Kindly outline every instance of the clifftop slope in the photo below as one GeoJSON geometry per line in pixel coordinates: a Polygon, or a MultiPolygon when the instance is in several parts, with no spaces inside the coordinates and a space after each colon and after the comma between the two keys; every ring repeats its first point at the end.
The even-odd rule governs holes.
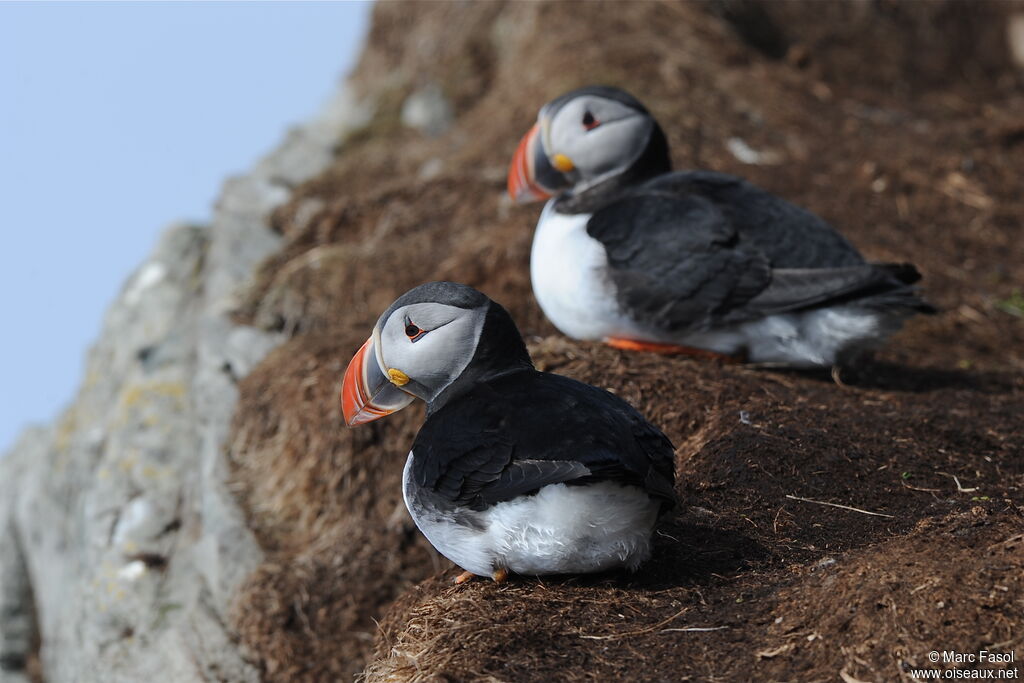
{"type": "Polygon", "coordinates": [[[1024,612],[1022,413],[1024,409],[1024,196],[1024,88],[1006,43],[1008,15],[1024,12],[1021,3],[765,3],[713,0],[705,3],[381,3],[349,91],[246,176],[228,182],[211,228],[175,227],[128,284],[111,311],[77,401],[57,425],[28,433],[0,469],[0,682],[41,675],[50,680],[364,680],[896,680],[933,650],[1019,649],[1024,612]],[[821,375],[771,372],[626,352],[564,339],[543,318],[528,287],[529,246],[539,207],[513,207],[504,196],[505,169],[517,141],[549,98],[587,82],[623,86],[641,97],[665,127],[677,166],[734,172],[824,216],[871,259],[915,261],[940,315],[915,321],[841,387],[821,375]],[[432,278],[457,280],[478,287],[506,306],[523,330],[538,365],[610,389],[637,406],[675,441],[682,509],[660,530],[654,560],[636,574],[450,586],[454,569],[419,536],[401,503],[399,472],[423,412],[417,407],[357,430],[343,428],[338,397],[345,364],[385,306],[411,286],[432,278]]]}
{"type": "Polygon", "coordinates": [[[234,621],[272,679],[311,680],[356,674],[369,656],[368,680],[476,680],[832,678],[891,679],[936,647],[1006,642],[1022,622],[1019,541],[1023,464],[1020,454],[1024,328],[1011,303],[1022,277],[1020,105],[1024,98],[1005,46],[1007,4],[711,3],[572,3],[381,4],[353,84],[377,105],[373,122],[347,140],[331,169],[303,186],[275,216],[283,248],[264,264],[239,315],[246,322],[293,335],[242,383],[231,455],[240,492],[268,558],[241,595],[234,621]],[[593,82],[624,86],[639,95],[665,126],[677,165],[735,172],[825,216],[873,260],[913,260],[925,274],[925,292],[945,313],[914,322],[845,388],[819,376],[712,367],[688,360],[625,353],[564,339],[542,318],[528,287],[529,246],[539,207],[514,207],[503,196],[505,169],[516,142],[545,100],[573,87],[593,82]],[[507,306],[529,339],[537,364],[609,388],[641,408],[678,444],[679,487],[689,507],[666,525],[654,562],[634,576],[451,586],[447,565],[421,539],[402,508],[398,477],[422,413],[414,409],[358,430],[343,430],[337,396],[345,364],[379,314],[399,292],[428,279],[451,279],[476,286],[507,306]],[[407,124],[416,109],[434,113],[433,137],[407,124]],[[761,154],[756,165],[733,156],[737,139],[761,154]],[[850,505],[877,516],[794,499],[850,505]]]}

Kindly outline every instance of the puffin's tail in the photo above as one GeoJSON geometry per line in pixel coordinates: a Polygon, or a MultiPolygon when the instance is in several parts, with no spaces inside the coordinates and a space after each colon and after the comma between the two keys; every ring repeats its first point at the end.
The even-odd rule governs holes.
{"type": "Polygon", "coordinates": [[[922,277],[913,265],[906,263],[866,263],[853,266],[811,269],[778,269],[772,271],[772,281],[769,287],[760,293],[744,307],[744,314],[754,311],[763,316],[774,314],[850,305],[863,309],[911,313],[935,313],[936,309],[919,297],[914,286],[922,277]]]}
{"type": "Polygon", "coordinates": [[[914,265],[909,263],[878,263],[870,265],[889,276],[881,278],[875,292],[865,292],[856,302],[865,308],[896,313],[902,312],[908,315],[917,313],[926,314],[935,314],[939,310],[919,296],[914,285],[921,279],[921,275],[914,265]]]}
{"type": "Polygon", "coordinates": [[[750,323],[756,327],[748,353],[756,362],[777,362],[799,366],[815,366],[844,365],[861,354],[879,346],[900,328],[907,319],[918,313],[935,313],[936,309],[920,297],[914,284],[922,277],[916,268],[909,264],[872,263],[826,269],[774,270],[772,285],[749,303],[748,308],[761,312],[763,320],[750,323]]]}

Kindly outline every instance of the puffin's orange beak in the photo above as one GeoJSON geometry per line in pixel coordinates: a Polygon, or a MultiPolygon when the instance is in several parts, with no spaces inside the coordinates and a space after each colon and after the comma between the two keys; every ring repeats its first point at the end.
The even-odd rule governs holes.
{"type": "Polygon", "coordinates": [[[508,175],[508,193],[513,200],[519,203],[524,203],[546,199],[553,196],[536,182],[535,161],[537,154],[536,147],[540,124],[536,123],[521,140],[511,162],[508,175]]]}
{"type": "Polygon", "coordinates": [[[375,339],[379,337],[376,332],[362,345],[350,362],[345,373],[341,396],[343,413],[347,426],[354,426],[375,420],[402,409],[411,403],[416,397],[399,389],[381,370],[375,351],[375,339]]]}

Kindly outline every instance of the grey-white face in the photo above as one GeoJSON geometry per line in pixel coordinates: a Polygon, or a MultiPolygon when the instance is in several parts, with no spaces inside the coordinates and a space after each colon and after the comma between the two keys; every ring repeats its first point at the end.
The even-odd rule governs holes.
{"type": "Polygon", "coordinates": [[[545,107],[539,114],[540,135],[545,153],[555,169],[565,174],[573,184],[575,192],[580,192],[604,180],[627,170],[643,152],[652,132],[654,121],[650,115],[627,106],[617,101],[594,95],[581,95],[567,102],[550,117],[545,107]]]}
{"type": "Polygon", "coordinates": [[[484,304],[473,309],[429,301],[408,304],[386,312],[375,326],[372,334],[355,355],[346,370],[342,391],[342,405],[346,423],[352,426],[375,420],[402,409],[418,398],[430,402],[461,375],[474,357],[486,316],[486,298],[484,304]]]}
{"type": "MultiPolygon", "coordinates": [[[[509,168],[508,191],[514,201],[523,202],[545,199],[570,189],[579,194],[604,181],[626,173],[647,149],[656,126],[654,119],[640,105],[630,106],[611,96],[592,91],[602,88],[589,88],[577,93],[569,93],[550,102],[541,109],[536,123],[520,141],[509,168]]],[[[619,96],[630,98],[628,94],[617,90],[619,96]]]]}
{"type": "Polygon", "coordinates": [[[429,402],[461,375],[474,356],[484,323],[486,308],[468,309],[435,302],[424,302],[407,305],[392,311],[386,319],[378,322],[375,337],[379,334],[375,355],[382,372],[404,391],[429,402]],[[403,375],[409,379],[403,384],[403,375]]]}
{"type": "Polygon", "coordinates": [[[452,282],[428,282],[413,288],[395,300],[376,322],[370,337],[355,354],[345,371],[341,400],[346,423],[351,426],[378,419],[403,408],[417,397],[429,403],[429,410],[437,409],[464,387],[473,387],[476,382],[514,370],[533,367],[528,352],[513,321],[504,309],[472,287],[452,282]]]}

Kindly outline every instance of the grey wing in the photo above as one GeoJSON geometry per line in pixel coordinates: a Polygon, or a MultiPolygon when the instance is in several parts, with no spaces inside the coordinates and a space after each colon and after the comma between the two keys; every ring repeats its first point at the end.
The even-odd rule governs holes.
{"type": "Polygon", "coordinates": [[[588,224],[588,234],[604,243],[610,273],[620,305],[634,318],[656,328],[671,332],[706,329],[725,323],[735,323],[775,314],[855,301],[868,306],[904,308],[929,313],[935,310],[917,296],[911,284],[921,277],[911,264],[858,264],[842,266],[806,268],[775,268],[770,257],[757,247],[749,244],[718,206],[701,197],[651,194],[627,197],[596,212],[588,224]]]}
{"type": "Polygon", "coordinates": [[[591,472],[583,463],[572,461],[544,460],[517,460],[509,465],[496,480],[492,480],[479,490],[479,495],[484,502],[491,504],[512,499],[520,495],[530,493],[550,484],[567,482],[590,476],[591,472]]]}
{"type": "Polygon", "coordinates": [[[735,176],[709,171],[682,171],[660,176],[644,186],[642,191],[671,193],[677,196],[694,196],[703,198],[718,208],[746,245],[756,248],[769,258],[774,268],[828,268],[863,264],[864,260],[857,250],[834,228],[818,216],[735,176]]]}
{"type": "Polygon", "coordinates": [[[594,213],[587,225],[588,234],[602,243],[606,250],[609,276],[615,286],[619,304],[634,319],[669,332],[707,328],[723,315],[742,306],[767,288],[771,280],[771,263],[761,251],[740,244],[735,229],[715,205],[699,197],[678,197],[667,194],[647,194],[631,196],[613,203],[594,213]]]}
{"type": "Polygon", "coordinates": [[[447,419],[443,416],[427,421],[414,444],[413,475],[418,485],[456,505],[481,510],[493,504],[535,491],[549,484],[566,482],[590,476],[592,470],[580,461],[515,457],[516,445],[492,426],[502,421],[490,414],[489,407],[475,404],[468,407],[471,412],[461,413],[462,419],[447,419]]]}
{"type": "Polygon", "coordinates": [[[918,297],[912,285],[920,276],[910,264],[865,264],[856,266],[810,269],[778,269],[773,271],[771,285],[726,318],[730,320],[740,320],[780,313],[855,302],[863,307],[882,308],[901,308],[924,313],[933,313],[935,309],[918,297]]]}

